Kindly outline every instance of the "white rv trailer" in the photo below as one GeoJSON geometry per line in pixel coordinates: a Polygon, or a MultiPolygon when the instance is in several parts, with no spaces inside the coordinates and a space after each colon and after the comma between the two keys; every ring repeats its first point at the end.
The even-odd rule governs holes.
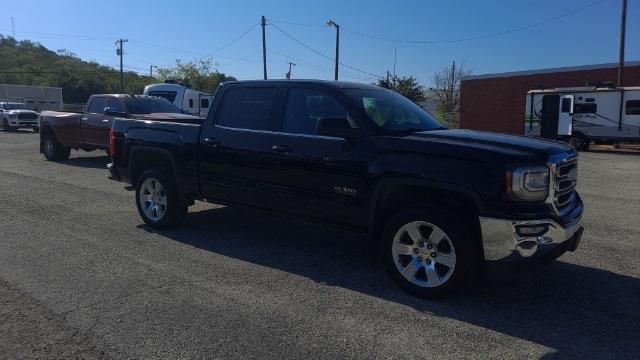
{"type": "Polygon", "coordinates": [[[183,84],[179,84],[172,80],[167,80],[163,83],[147,85],[144,90],[143,94],[145,95],[163,97],[171,102],[186,113],[197,116],[206,117],[212,100],[212,96],[213,95],[191,89],[183,84]]]}
{"type": "Polygon", "coordinates": [[[560,88],[528,91],[526,99],[524,134],[528,136],[539,136],[564,140],[577,149],[587,149],[590,141],[611,142],[640,142],[640,87],[578,87],[574,88],[560,88]]]}
{"type": "Polygon", "coordinates": [[[61,111],[63,107],[62,89],[57,87],[29,86],[24,85],[0,84],[0,101],[7,102],[24,103],[24,108],[38,112],[46,110],[55,111],[61,111]]]}

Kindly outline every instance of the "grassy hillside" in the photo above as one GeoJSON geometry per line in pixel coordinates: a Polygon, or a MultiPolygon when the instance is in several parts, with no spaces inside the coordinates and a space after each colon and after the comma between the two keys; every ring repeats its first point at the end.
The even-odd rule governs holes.
{"type": "MultiPolygon", "coordinates": [[[[64,103],[84,103],[92,93],[119,93],[119,71],[109,67],[82,60],[74,54],[67,51],[54,52],[37,43],[26,40],[18,41],[12,38],[7,38],[0,35],[0,83],[26,85],[62,87],[64,103]]],[[[125,72],[125,93],[142,93],[144,86],[155,81],[146,76],[141,76],[132,72],[125,72]]]]}

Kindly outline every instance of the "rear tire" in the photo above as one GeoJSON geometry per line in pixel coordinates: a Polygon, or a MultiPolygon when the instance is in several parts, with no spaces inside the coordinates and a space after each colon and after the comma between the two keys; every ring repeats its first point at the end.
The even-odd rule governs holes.
{"type": "Polygon", "coordinates": [[[70,155],[70,148],[62,146],[53,134],[48,134],[42,139],[43,147],[43,151],[45,156],[47,160],[52,161],[58,161],[67,160],[70,155]]]}
{"type": "Polygon", "coordinates": [[[411,294],[419,297],[432,299],[449,295],[458,291],[471,284],[479,268],[479,255],[473,239],[468,237],[460,225],[460,219],[455,220],[440,209],[436,210],[427,206],[415,206],[402,211],[392,218],[385,228],[382,240],[383,257],[385,266],[393,280],[402,288],[411,294]]]}
{"type": "Polygon", "coordinates": [[[33,130],[34,133],[39,133],[39,127],[34,127],[33,130]]]}
{"type": "Polygon", "coordinates": [[[13,129],[9,124],[8,120],[5,117],[3,120],[3,130],[6,132],[10,132],[14,131],[14,127],[13,129]]]}
{"type": "Polygon", "coordinates": [[[188,207],[185,201],[181,197],[176,183],[169,170],[159,168],[155,168],[144,171],[138,178],[136,182],[136,203],[139,214],[145,223],[151,227],[161,229],[173,227],[179,225],[184,219],[188,211],[188,207]]]}

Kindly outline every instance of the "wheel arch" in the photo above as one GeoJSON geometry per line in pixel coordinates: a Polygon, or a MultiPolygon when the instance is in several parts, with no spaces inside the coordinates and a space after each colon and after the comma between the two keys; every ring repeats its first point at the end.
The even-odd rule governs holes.
{"type": "Polygon", "coordinates": [[[373,239],[380,239],[388,220],[397,212],[414,205],[426,205],[445,212],[452,218],[466,218],[465,230],[469,235],[476,239],[479,253],[483,253],[479,220],[479,214],[485,210],[479,194],[471,189],[458,185],[441,183],[417,179],[392,179],[381,179],[373,190],[372,194],[368,228],[369,232],[373,239]]]}
{"type": "Polygon", "coordinates": [[[177,174],[175,167],[175,161],[173,155],[168,150],[142,146],[133,146],[129,152],[129,161],[128,166],[130,170],[131,181],[132,185],[136,186],[137,179],[144,171],[153,168],[168,168],[171,172],[170,176],[178,183],[177,174]]]}

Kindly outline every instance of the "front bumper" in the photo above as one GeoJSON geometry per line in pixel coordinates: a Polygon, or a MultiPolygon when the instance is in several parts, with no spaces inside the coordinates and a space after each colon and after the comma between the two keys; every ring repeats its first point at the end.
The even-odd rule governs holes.
{"type": "Polygon", "coordinates": [[[567,251],[574,251],[577,247],[582,234],[581,218],[582,214],[580,214],[570,222],[563,225],[551,219],[527,220],[518,220],[484,217],[480,217],[480,224],[483,242],[485,260],[492,263],[517,264],[545,263],[558,257],[567,251]],[[520,227],[545,226],[547,230],[535,236],[523,236],[517,231],[520,227]]]}
{"type": "Polygon", "coordinates": [[[39,123],[35,120],[9,120],[9,125],[13,127],[37,127],[39,123]]]}

